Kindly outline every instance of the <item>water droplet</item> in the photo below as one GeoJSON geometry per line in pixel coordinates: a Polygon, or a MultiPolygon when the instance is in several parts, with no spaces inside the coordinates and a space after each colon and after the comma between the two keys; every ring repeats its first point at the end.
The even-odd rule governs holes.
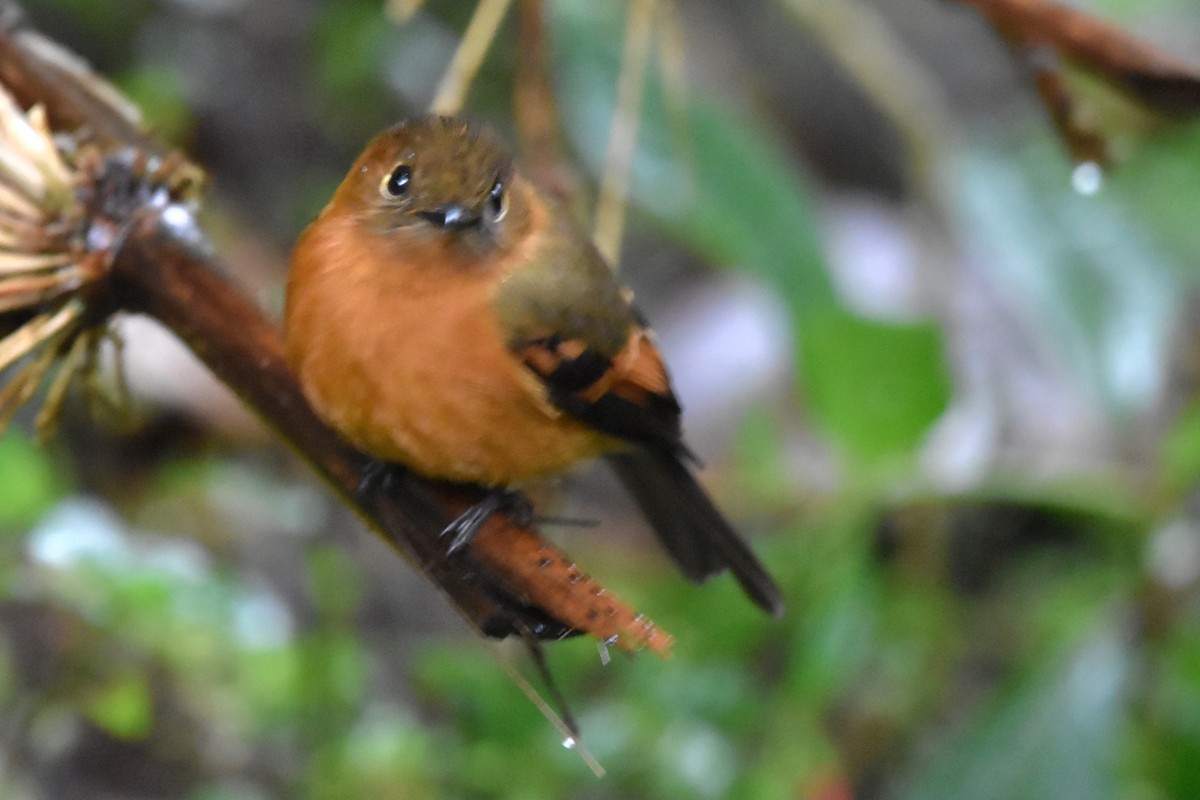
{"type": "Polygon", "coordinates": [[[577,739],[573,736],[568,736],[564,738],[562,743],[563,747],[567,749],[574,749],[577,744],[577,739]]]}
{"type": "Polygon", "coordinates": [[[1098,193],[1103,185],[1104,175],[1102,167],[1094,161],[1085,161],[1078,164],[1074,169],[1071,176],[1072,185],[1075,191],[1084,196],[1092,196],[1098,193]]]}

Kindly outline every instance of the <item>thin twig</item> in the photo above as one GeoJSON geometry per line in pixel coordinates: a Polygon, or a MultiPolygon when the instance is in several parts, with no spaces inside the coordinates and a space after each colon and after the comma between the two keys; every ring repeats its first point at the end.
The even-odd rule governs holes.
{"type": "Polygon", "coordinates": [[[55,312],[45,312],[24,325],[0,341],[0,372],[5,369],[46,342],[54,338],[79,321],[85,310],[82,300],[74,299],[55,312]]]}
{"type": "Polygon", "coordinates": [[[390,19],[397,23],[401,24],[407,21],[420,10],[424,4],[424,0],[387,0],[385,8],[385,12],[390,19]]]}
{"type": "Polygon", "coordinates": [[[782,5],[801,23],[813,29],[831,52],[899,130],[906,143],[913,176],[922,190],[937,202],[943,177],[938,174],[938,165],[946,162],[945,153],[957,150],[958,128],[947,99],[937,90],[939,83],[910,51],[890,30],[877,11],[860,0],[781,0],[782,5]]]}
{"type": "Polygon", "coordinates": [[[41,440],[46,441],[55,433],[68,390],[74,377],[83,366],[89,346],[89,335],[80,335],[75,338],[68,351],[59,364],[58,369],[48,388],[45,400],[35,419],[35,427],[41,440]]]}
{"type": "Polygon", "coordinates": [[[517,68],[513,93],[514,119],[522,157],[522,168],[541,188],[551,194],[581,222],[587,217],[584,211],[586,200],[578,174],[567,156],[560,116],[551,76],[550,56],[545,27],[545,0],[520,0],[517,9],[517,68]]]}
{"type": "Polygon", "coordinates": [[[636,147],[648,57],[654,24],[656,0],[630,0],[623,56],[615,106],[605,158],[605,171],[600,187],[593,231],[593,238],[598,249],[614,269],[618,263],[625,219],[629,181],[636,147]]]}
{"type": "Polygon", "coordinates": [[[512,1],[510,0],[479,0],[476,10],[442,79],[430,109],[432,113],[452,115],[458,113],[464,105],[466,95],[491,45],[512,1]]]}

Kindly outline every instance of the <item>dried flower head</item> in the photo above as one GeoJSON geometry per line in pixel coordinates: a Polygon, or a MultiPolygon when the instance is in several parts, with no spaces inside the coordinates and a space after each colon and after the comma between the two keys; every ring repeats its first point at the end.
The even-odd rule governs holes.
{"type": "Polygon", "coordinates": [[[4,88],[0,88],[0,382],[0,435],[18,410],[32,399],[41,384],[49,382],[44,402],[35,424],[43,437],[52,431],[73,376],[82,375],[88,388],[95,390],[98,358],[104,341],[112,342],[120,376],[120,343],[109,323],[103,292],[111,250],[130,211],[159,193],[174,199],[187,194],[200,180],[195,168],[175,156],[162,159],[129,149],[106,154],[92,143],[52,131],[41,105],[25,111],[4,88]]]}

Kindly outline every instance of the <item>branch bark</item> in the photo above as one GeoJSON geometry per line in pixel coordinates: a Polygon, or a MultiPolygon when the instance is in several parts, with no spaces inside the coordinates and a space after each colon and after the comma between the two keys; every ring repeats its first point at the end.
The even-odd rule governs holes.
{"type": "Polygon", "coordinates": [[[0,81],[26,110],[35,103],[44,106],[52,125],[105,155],[102,164],[79,190],[88,215],[78,237],[89,245],[89,259],[101,254],[108,270],[83,290],[90,319],[101,326],[110,314],[126,309],[155,317],[178,335],[218,377],[285,439],[371,528],[429,576],[478,630],[487,635],[559,638],[583,631],[628,650],[644,646],[665,654],[672,639],[615,599],[564,555],[510,516],[496,513],[463,551],[448,557],[440,534],[445,525],[482,497],[483,489],[426,481],[394,465],[375,480],[379,465],[344,442],[314,414],[287,366],[280,330],[226,278],[184,195],[194,195],[193,167],[180,157],[168,154],[142,132],[136,112],[77,58],[24,27],[12,4],[0,5],[0,81]],[[174,192],[163,198],[163,170],[174,172],[174,192]]]}

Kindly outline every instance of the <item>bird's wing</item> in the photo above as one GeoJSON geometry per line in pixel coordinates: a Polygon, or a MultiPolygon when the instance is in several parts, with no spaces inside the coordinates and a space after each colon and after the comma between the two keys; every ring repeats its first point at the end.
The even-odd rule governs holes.
{"type": "Polygon", "coordinates": [[[682,441],[679,406],[662,359],[645,324],[625,297],[619,306],[611,299],[599,308],[610,313],[601,319],[568,312],[573,308],[587,308],[583,302],[567,307],[567,314],[543,307],[531,319],[540,319],[540,327],[528,326],[524,335],[508,340],[511,351],[538,379],[552,405],[597,430],[637,446],[609,455],[610,462],[645,514],[664,546],[689,578],[698,581],[729,568],[752,599],[774,616],[782,612],[782,599],[776,585],[754,555],[712,503],[687,466],[686,461],[696,461],[682,441]],[[546,324],[549,319],[561,321],[559,325],[546,324]]]}
{"type": "Polygon", "coordinates": [[[625,346],[610,358],[581,338],[567,339],[554,335],[526,339],[512,348],[515,354],[543,383],[554,406],[600,431],[641,446],[608,455],[617,475],[638,503],[665,547],[688,577],[699,582],[729,567],[752,600],[773,615],[780,615],[783,605],[779,590],[765,569],[708,497],[684,462],[695,460],[681,440],[680,407],[671,389],[664,364],[645,327],[634,327],[625,346]]]}
{"type": "Polygon", "coordinates": [[[682,441],[679,404],[672,391],[664,363],[646,327],[637,326],[632,329],[624,346],[610,357],[583,336],[567,338],[555,333],[526,337],[510,345],[516,357],[541,380],[552,404],[576,419],[608,435],[672,454],[687,454],[682,441]]]}

